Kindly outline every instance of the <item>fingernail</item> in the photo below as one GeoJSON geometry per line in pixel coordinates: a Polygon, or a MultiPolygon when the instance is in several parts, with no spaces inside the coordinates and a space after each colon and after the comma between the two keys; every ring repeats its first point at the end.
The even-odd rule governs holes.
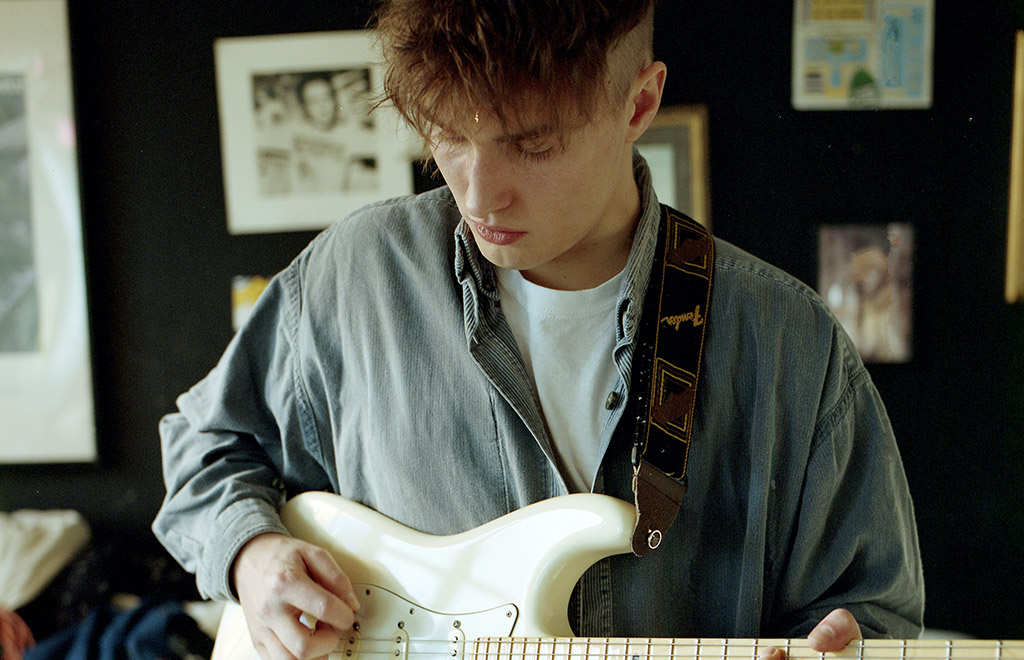
{"type": "Polygon", "coordinates": [[[832,640],[836,634],[835,630],[828,624],[820,624],[810,633],[809,638],[820,644],[824,644],[832,640]]]}
{"type": "Polygon", "coordinates": [[[311,635],[316,629],[318,621],[315,617],[308,613],[303,612],[299,615],[298,619],[301,624],[310,630],[311,635]]]}
{"type": "Polygon", "coordinates": [[[780,649],[776,647],[767,647],[762,649],[759,655],[759,660],[781,660],[782,656],[782,653],[780,649]]]}

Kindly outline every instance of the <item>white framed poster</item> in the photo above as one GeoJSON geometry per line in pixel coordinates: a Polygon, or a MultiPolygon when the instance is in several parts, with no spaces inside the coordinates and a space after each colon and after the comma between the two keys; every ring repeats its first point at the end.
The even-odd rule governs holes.
{"type": "Polygon", "coordinates": [[[792,105],[799,110],[836,110],[929,108],[932,102],[933,37],[934,29],[934,0],[794,0],[792,86],[792,105]]]}
{"type": "Polygon", "coordinates": [[[89,462],[96,458],[95,429],[80,207],[66,10],[64,0],[0,0],[0,421],[0,463],[89,462]]]}
{"type": "Polygon", "coordinates": [[[381,90],[381,70],[372,31],[359,30],[285,35],[221,38],[214,43],[228,227],[232,234],[322,229],[362,206],[381,199],[413,192],[413,162],[422,152],[422,142],[403,126],[394,110],[384,105],[371,111],[381,90]]]}

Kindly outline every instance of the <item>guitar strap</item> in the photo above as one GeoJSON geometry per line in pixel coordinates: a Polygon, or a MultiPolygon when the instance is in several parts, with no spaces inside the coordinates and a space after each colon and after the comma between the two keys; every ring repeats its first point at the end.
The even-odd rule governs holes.
{"type": "Polygon", "coordinates": [[[695,221],[663,204],[657,245],[640,325],[639,338],[634,354],[631,389],[636,420],[634,443],[631,459],[634,467],[633,488],[638,516],[632,540],[633,552],[640,557],[657,547],[676,516],[686,488],[687,458],[691,437],[698,379],[709,309],[714,261],[714,242],[709,232],[695,221]]]}

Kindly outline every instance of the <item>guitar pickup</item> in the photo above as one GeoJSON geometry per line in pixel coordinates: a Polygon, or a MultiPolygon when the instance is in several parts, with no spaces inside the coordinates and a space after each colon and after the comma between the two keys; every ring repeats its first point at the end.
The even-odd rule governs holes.
{"type": "Polygon", "coordinates": [[[349,632],[343,636],[338,646],[329,656],[329,660],[342,659],[346,659],[358,657],[361,638],[358,621],[349,632]]]}
{"type": "Polygon", "coordinates": [[[409,640],[409,634],[402,628],[397,628],[393,635],[391,646],[392,654],[389,656],[395,660],[407,660],[408,656],[409,640]]]}

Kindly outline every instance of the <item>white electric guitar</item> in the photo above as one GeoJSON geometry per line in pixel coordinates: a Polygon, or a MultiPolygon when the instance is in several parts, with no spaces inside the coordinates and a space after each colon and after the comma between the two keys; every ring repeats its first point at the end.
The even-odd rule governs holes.
{"type": "MultiPolygon", "coordinates": [[[[469,531],[451,536],[433,536],[414,531],[357,503],[326,493],[305,493],[289,501],[280,513],[291,534],[329,550],[354,584],[361,607],[354,629],[344,633],[330,660],[662,660],[755,660],[764,647],[779,646],[793,659],[822,659],[826,655],[862,660],[1024,660],[1024,642],[957,640],[867,640],[853,643],[840,653],[821,654],[810,649],[805,640],[767,639],[711,639],[573,638],[566,614],[572,587],[591,564],[608,555],[629,552],[636,514],[630,503],[602,495],[570,495],[536,503],[469,531]]],[[[218,631],[212,660],[257,660],[240,606],[227,606],[218,631]]]]}

